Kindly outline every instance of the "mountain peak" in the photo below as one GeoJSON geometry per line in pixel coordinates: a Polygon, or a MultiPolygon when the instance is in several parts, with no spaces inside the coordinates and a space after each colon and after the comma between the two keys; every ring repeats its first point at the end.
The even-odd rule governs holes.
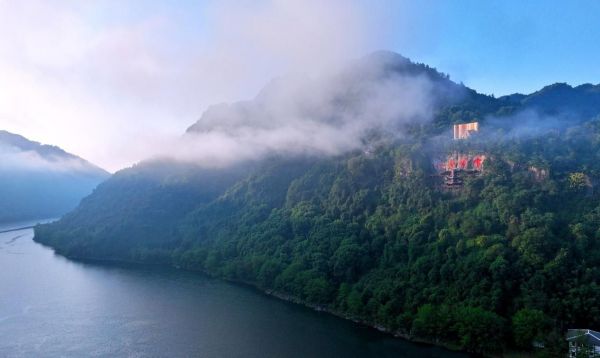
{"type": "Polygon", "coordinates": [[[28,167],[33,168],[42,161],[46,162],[43,169],[49,169],[62,163],[68,162],[75,165],[70,165],[68,169],[72,169],[83,172],[92,173],[98,176],[107,176],[110,174],[103,169],[89,162],[82,158],[67,152],[57,146],[44,144],[30,140],[21,135],[9,132],[5,130],[0,130],[0,154],[11,161],[11,166],[17,165],[25,166],[33,164],[28,167]],[[28,160],[33,161],[34,156],[36,163],[27,163],[28,160]]]}
{"type": "Polygon", "coordinates": [[[9,132],[5,130],[0,130],[0,145],[13,147],[22,151],[34,151],[49,158],[52,156],[75,158],[77,157],[68,153],[57,146],[45,145],[35,141],[32,141],[20,135],[9,132]]]}
{"type": "Polygon", "coordinates": [[[77,156],[69,153],[56,146],[41,144],[19,135],[0,129],[0,199],[0,222],[4,222],[54,217],[60,216],[74,208],[82,198],[92,192],[96,185],[108,177],[109,173],[77,156]]]}
{"type": "Polygon", "coordinates": [[[363,60],[369,61],[373,61],[386,64],[404,64],[408,65],[414,63],[410,59],[402,55],[392,51],[384,50],[379,50],[371,53],[363,57],[363,60]]]}

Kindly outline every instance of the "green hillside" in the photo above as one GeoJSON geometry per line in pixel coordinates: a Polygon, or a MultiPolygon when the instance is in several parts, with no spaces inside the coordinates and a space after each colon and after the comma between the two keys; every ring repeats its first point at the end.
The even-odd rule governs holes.
{"type": "MultiPolygon", "coordinates": [[[[543,90],[530,96],[488,97],[456,84],[434,70],[392,55],[392,71],[411,71],[432,76],[440,83],[433,121],[407,123],[401,138],[378,132],[367,137],[365,149],[328,157],[311,155],[274,156],[258,162],[221,169],[198,168],[187,164],[149,162],[117,173],[59,222],[36,227],[36,240],[69,257],[129,260],[172,265],[254,285],[264,290],[397,333],[474,352],[495,353],[511,349],[530,350],[534,342],[546,344],[545,354],[553,355],[561,349],[563,331],[575,327],[600,329],[600,196],[598,192],[600,141],[600,117],[588,95],[588,86],[572,88],[576,108],[587,102],[586,113],[574,111],[562,117],[568,102],[552,108],[553,100],[544,98],[543,90]],[[475,150],[487,155],[483,173],[466,177],[462,188],[446,189],[431,162],[435,156],[459,150],[475,150]],[[480,119],[481,134],[459,144],[449,140],[451,123],[480,119]],[[554,115],[551,126],[522,121],[522,113],[533,110],[554,115]]],[[[243,103],[248,113],[261,113],[258,103],[243,103]]],[[[203,130],[201,121],[189,130],[203,130]]]]}

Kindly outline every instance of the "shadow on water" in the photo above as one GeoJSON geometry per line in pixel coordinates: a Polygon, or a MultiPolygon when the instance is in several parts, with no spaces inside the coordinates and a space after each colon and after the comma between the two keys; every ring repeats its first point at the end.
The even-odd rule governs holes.
{"type": "MultiPolygon", "coordinates": [[[[92,269],[110,272],[116,272],[148,279],[165,280],[171,283],[190,288],[206,287],[217,288],[225,292],[243,295],[245,300],[256,303],[260,301],[262,305],[269,306],[269,310],[275,315],[282,311],[291,318],[296,319],[300,316],[307,329],[312,329],[332,338],[331,343],[335,346],[334,340],[355,340],[365,347],[356,348],[352,351],[339,346],[335,348],[335,355],[329,355],[328,349],[324,349],[322,357],[332,357],[342,353],[344,357],[420,357],[424,358],[433,357],[448,358],[470,357],[466,353],[451,351],[447,349],[417,342],[411,342],[362,324],[341,318],[326,312],[318,311],[302,305],[287,301],[265,293],[252,285],[212,277],[200,272],[189,271],[161,265],[128,262],[78,259],[74,260],[55,254],[62,259],[92,269]]],[[[322,355],[312,355],[317,357],[322,355]]]]}
{"type": "Polygon", "coordinates": [[[18,257],[4,254],[6,250],[0,250],[0,335],[0,356],[95,356],[252,357],[468,357],[464,354],[436,347],[408,342],[359,324],[272,297],[252,287],[208,277],[204,274],[160,266],[85,260],[71,260],[55,254],[52,250],[32,241],[33,231],[0,235],[0,246],[16,235],[24,235],[7,247],[25,253],[18,257]]]}

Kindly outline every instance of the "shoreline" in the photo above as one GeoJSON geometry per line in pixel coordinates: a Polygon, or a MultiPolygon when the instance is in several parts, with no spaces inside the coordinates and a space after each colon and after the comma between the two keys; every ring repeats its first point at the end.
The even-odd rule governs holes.
{"type": "Polygon", "coordinates": [[[31,229],[35,227],[35,225],[33,225],[31,226],[21,227],[8,229],[2,230],[0,230],[0,234],[5,233],[6,233],[23,230],[27,229],[31,229]]]}
{"type": "Polygon", "coordinates": [[[311,304],[289,295],[280,293],[274,290],[261,288],[255,283],[251,282],[220,277],[203,270],[195,270],[179,267],[171,264],[157,263],[150,263],[142,261],[108,258],[96,258],[69,256],[64,255],[59,252],[53,247],[35,240],[35,235],[33,241],[52,250],[54,254],[70,260],[82,263],[113,265],[118,265],[142,268],[143,267],[162,268],[176,270],[191,273],[201,274],[211,278],[252,289],[264,295],[272,297],[289,303],[306,307],[316,312],[320,312],[367,327],[392,337],[416,344],[442,348],[454,352],[463,353],[468,356],[473,356],[473,353],[468,352],[443,342],[437,342],[398,332],[391,331],[382,326],[379,326],[367,321],[348,316],[327,307],[311,304]]]}

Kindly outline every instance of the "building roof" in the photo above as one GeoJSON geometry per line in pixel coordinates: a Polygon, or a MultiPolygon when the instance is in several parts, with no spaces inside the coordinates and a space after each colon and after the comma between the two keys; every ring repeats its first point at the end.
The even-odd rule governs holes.
{"type": "Polygon", "coordinates": [[[589,345],[596,346],[600,346],[600,332],[595,331],[587,329],[569,329],[567,333],[567,341],[577,341],[581,340],[589,345]]]}

